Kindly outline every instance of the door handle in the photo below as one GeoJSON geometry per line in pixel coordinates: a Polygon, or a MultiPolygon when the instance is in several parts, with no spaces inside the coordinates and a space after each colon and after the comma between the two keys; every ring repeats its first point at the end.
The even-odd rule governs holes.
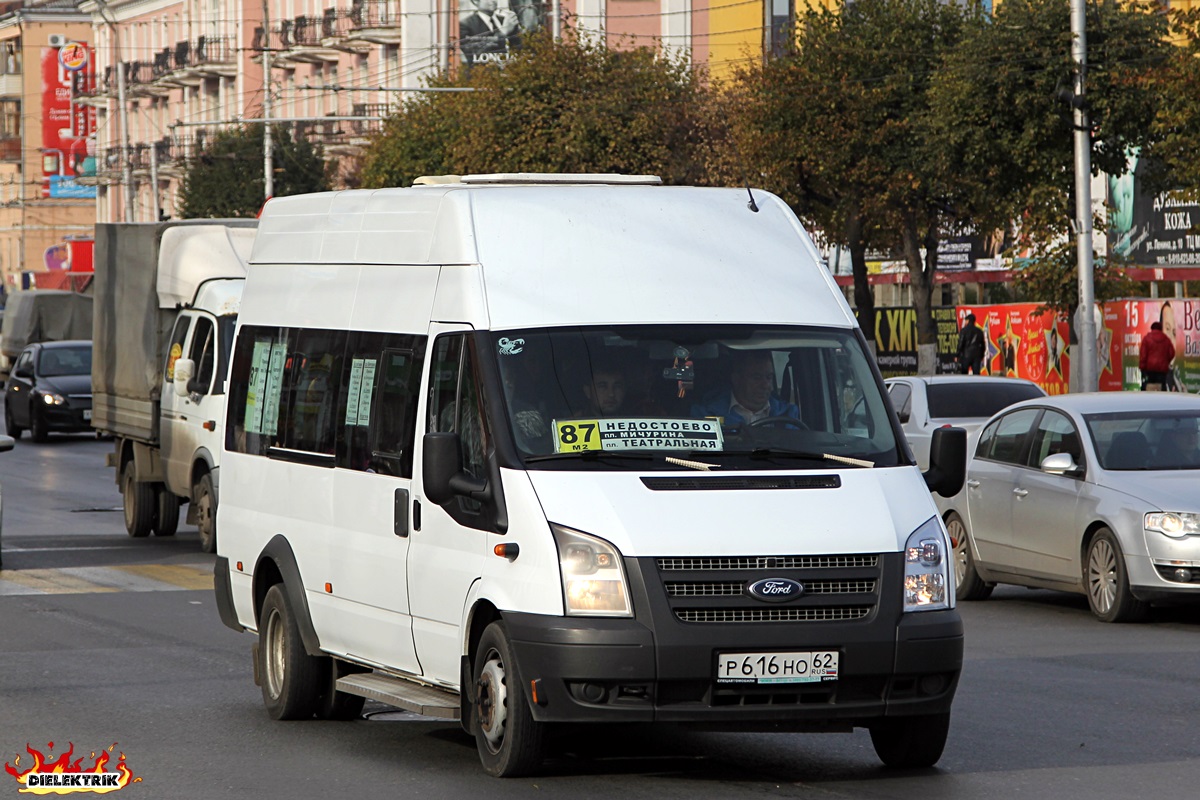
{"type": "Polygon", "coordinates": [[[1029,491],[1021,488],[1014,488],[1012,493],[1018,496],[1018,497],[1022,498],[1028,495],[1029,491]]]}
{"type": "Polygon", "coordinates": [[[978,488],[981,482],[975,479],[967,480],[967,486],[970,488],[978,488]]]}
{"type": "Polygon", "coordinates": [[[408,537],[410,529],[409,524],[409,514],[408,507],[409,493],[408,489],[402,488],[397,488],[394,493],[394,534],[399,537],[408,537]]]}

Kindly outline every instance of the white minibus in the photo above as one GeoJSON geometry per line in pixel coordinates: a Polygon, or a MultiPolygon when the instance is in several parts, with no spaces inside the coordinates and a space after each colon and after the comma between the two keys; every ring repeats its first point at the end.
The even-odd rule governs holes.
{"type": "Polygon", "coordinates": [[[498,776],[529,774],[542,763],[551,724],[665,723],[731,730],[846,732],[865,727],[882,762],[897,767],[929,766],[942,755],[962,663],[963,628],[954,604],[952,551],[929,491],[954,495],[964,479],[965,435],[958,429],[938,430],[924,476],[913,461],[860,328],[808,235],[786,204],[764,190],[666,187],[652,176],[508,174],[430,177],[411,187],[273,198],[261,214],[246,280],[230,372],[216,575],[217,606],[226,625],[256,634],[254,670],[268,713],[276,719],[356,719],[366,699],[454,721],[475,737],[485,771],[498,776]]]}

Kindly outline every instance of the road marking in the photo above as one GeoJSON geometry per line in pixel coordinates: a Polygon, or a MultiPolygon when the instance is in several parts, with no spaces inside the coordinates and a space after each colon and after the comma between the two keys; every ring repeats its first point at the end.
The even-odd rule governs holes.
{"type": "Polygon", "coordinates": [[[213,578],[211,567],[204,565],[177,565],[151,564],[107,567],[80,567],[49,569],[7,570],[0,572],[0,595],[30,595],[205,590],[213,590],[213,578]]]}

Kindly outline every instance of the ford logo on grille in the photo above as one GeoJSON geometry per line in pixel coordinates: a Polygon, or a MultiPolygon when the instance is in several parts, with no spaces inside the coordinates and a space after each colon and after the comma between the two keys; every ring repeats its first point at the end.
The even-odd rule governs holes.
{"type": "Polygon", "coordinates": [[[796,581],[784,578],[768,578],[754,582],[748,588],[749,594],[759,600],[776,603],[790,600],[801,596],[804,591],[803,585],[796,581]]]}

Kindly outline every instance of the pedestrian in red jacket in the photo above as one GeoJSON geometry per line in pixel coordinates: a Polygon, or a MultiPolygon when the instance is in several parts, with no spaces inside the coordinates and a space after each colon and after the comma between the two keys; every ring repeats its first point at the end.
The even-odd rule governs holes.
{"type": "Polygon", "coordinates": [[[1175,356],[1175,346],[1162,331],[1161,322],[1154,322],[1149,333],[1143,337],[1139,352],[1139,366],[1142,373],[1142,390],[1146,390],[1149,384],[1160,388],[1165,392],[1168,388],[1167,384],[1171,363],[1175,356]]]}

